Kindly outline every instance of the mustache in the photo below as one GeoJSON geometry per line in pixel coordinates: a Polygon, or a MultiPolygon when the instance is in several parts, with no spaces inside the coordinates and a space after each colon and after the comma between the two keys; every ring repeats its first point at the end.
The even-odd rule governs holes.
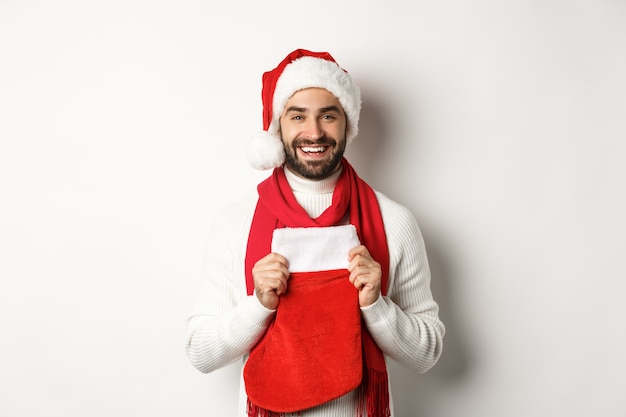
{"type": "Polygon", "coordinates": [[[315,140],[307,138],[298,138],[293,141],[292,144],[293,147],[308,146],[335,146],[337,142],[333,139],[325,136],[315,140]]]}

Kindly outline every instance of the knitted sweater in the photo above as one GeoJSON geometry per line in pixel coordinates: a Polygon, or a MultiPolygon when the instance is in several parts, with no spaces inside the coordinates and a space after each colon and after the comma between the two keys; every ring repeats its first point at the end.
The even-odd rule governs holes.
{"type": "MultiPolygon", "coordinates": [[[[244,268],[247,239],[257,199],[253,196],[227,207],[219,217],[212,228],[205,254],[203,280],[198,302],[188,322],[186,349],[189,360],[201,372],[208,373],[239,360],[244,363],[251,349],[263,335],[275,312],[262,306],[255,296],[247,296],[244,268]]],[[[373,338],[386,356],[419,372],[425,372],[436,363],[441,353],[445,329],[438,317],[438,306],[433,299],[430,288],[430,273],[423,239],[415,218],[408,210],[376,191],[386,230],[390,255],[390,264],[388,292],[373,304],[360,310],[365,323],[373,338]]],[[[339,173],[321,181],[304,180],[285,170],[286,175],[296,198],[311,217],[317,217],[331,204],[333,192],[339,173]]],[[[301,417],[352,417],[356,415],[356,397],[355,392],[301,413],[301,417]]],[[[242,376],[237,417],[246,417],[246,395],[242,376]]]]}

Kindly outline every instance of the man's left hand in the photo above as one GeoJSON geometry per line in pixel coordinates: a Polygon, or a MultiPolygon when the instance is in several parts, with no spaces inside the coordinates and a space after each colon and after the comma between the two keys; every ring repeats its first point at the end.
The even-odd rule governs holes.
{"type": "Polygon", "coordinates": [[[368,250],[363,244],[350,250],[348,256],[349,264],[348,269],[350,273],[349,281],[359,290],[359,303],[360,307],[366,307],[372,304],[379,298],[381,285],[382,273],[381,265],[372,258],[368,250]]]}

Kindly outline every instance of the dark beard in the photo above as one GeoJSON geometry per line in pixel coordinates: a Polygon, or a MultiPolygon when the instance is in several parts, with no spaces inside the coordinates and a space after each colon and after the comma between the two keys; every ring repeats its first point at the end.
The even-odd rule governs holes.
{"type": "Polygon", "coordinates": [[[341,161],[345,150],[345,139],[337,147],[337,142],[333,139],[324,137],[319,140],[315,141],[304,139],[295,139],[291,147],[284,146],[286,158],[285,159],[285,165],[293,172],[305,178],[313,180],[320,180],[329,176],[334,172],[341,161]],[[332,146],[332,154],[330,159],[325,161],[318,161],[304,163],[297,158],[297,148],[302,145],[311,146],[332,146]]]}

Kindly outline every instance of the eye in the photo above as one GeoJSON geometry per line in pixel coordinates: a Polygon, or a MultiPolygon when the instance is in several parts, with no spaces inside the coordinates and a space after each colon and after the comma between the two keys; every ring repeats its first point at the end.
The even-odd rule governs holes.
{"type": "Polygon", "coordinates": [[[327,120],[334,120],[335,118],[335,116],[331,114],[324,114],[323,116],[322,114],[322,119],[327,120]]]}
{"type": "Polygon", "coordinates": [[[299,115],[293,115],[291,118],[291,120],[299,121],[303,120],[303,116],[299,115]]]}

